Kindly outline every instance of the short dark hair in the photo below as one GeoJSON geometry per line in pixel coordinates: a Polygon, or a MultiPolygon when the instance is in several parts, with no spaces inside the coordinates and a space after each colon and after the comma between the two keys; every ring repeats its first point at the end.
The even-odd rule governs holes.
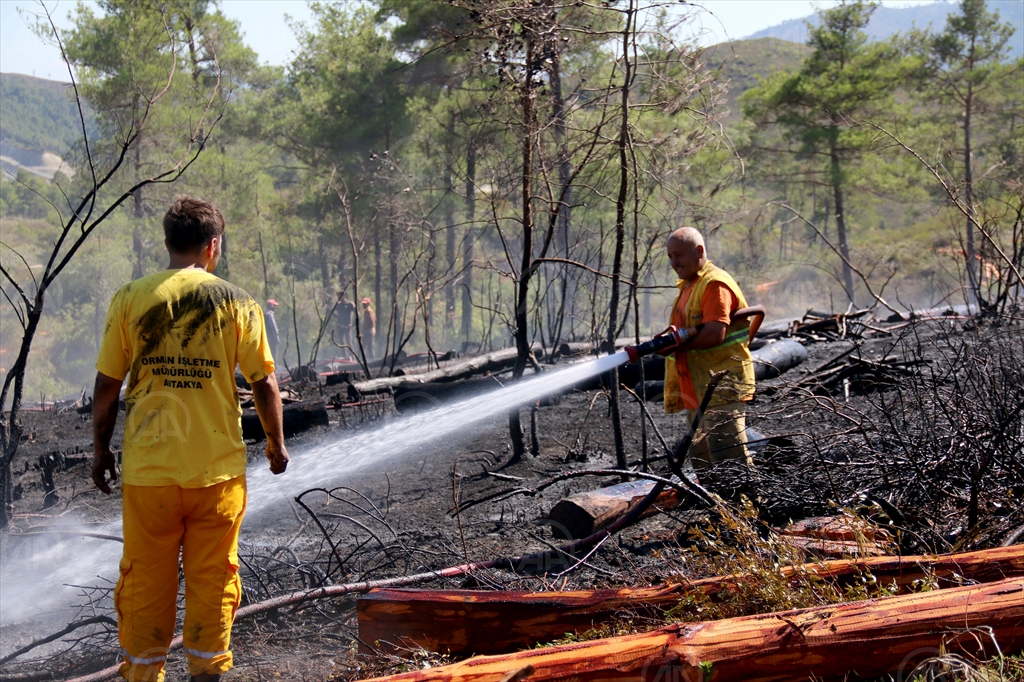
{"type": "Polygon", "coordinates": [[[205,246],[211,239],[221,237],[225,229],[225,221],[219,209],[212,203],[185,195],[175,197],[174,202],[169,206],[163,220],[165,238],[169,249],[177,253],[191,253],[205,246]]]}

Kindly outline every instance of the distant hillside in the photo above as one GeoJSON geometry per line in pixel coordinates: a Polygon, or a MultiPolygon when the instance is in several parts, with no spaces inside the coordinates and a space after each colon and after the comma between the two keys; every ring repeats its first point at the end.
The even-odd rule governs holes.
{"type": "MultiPolygon", "coordinates": [[[[934,31],[940,31],[944,27],[948,13],[956,9],[956,4],[951,2],[937,2],[933,4],[902,8],[879,7],[873,14],[865,32],[874,40],[884,39],[898,32],[905,32],[913,28],[925,29],[930,25],[934,31]]],[[[1014,58],[1024,55],[1024,3],[1020,0],[988,0],[989,11],[999,11],[1000,21],[1012,23],[1017,30],[1010,40],[1009,55],[1014,58]]],[[[817,26],[818,22],[817,14],[805,18],[790,20],[750,35],[749,39],[770,37],[805,44],[807,37],[805,21],[817,26]]]]}
{"type": "Polygon", "coordinates": [[[723,122],[727,125],[739,122],[743,116],[738,103],[739,97],[747,90],[757,85],[757,77],[766,77],[778,71],[797,71],[812,50],[803,44],[771,38],[758,38],[718,44],[707,49],[705,56],[709,68],[719,73],[718,81],[729,80],[729,91],[727,97],[727,105],[730,112],[723,122]]]}
{"type": "MultiPolygon", "coordinates": [[[[0,142],[6,162],[32,169],[40,175],[46,175],[45,171],[40,172],[33,169],[53,164],[42,161],[34,163],[32,159],[67,157],[69,152],[81,142],[81,131],[78,111],[68,91],[68,84],[19,74],[1,73],[0,78],[0,142]]],[[[86,110],[86,123],[90,131],[95,127],[91,111],[86,110]]]]}

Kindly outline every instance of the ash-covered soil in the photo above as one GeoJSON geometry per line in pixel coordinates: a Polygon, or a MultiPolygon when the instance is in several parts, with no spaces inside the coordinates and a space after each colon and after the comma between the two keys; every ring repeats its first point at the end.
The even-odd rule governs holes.
{"type": "MultiPolygon", "coordinates": [[[[563,481],[536,494],[506,496],[453,514],[454,505],[503,491],[532,487],[559,472],[617,467],[606,391],[569,392],[556,404],[535,408],[539,454],[512,465],[507,420],[471,425],[438,423],[440,437],[399,456],[342,476],[324,467],[318,480],[323,490],[306,493],[300,500],[282,499],[245,521],[241,551],[247,604],[313,586],[400,576],[472,561],[537,552],[559,542],[543,519],[558,500],[569,494],[614,483],[619,479],[594,476],[563,481]]],[[[810,360],[777,379],[761,382],[747,424],[766,436],[784,436],[757,450],[756,461],[763,474],[762,517],[776,525],[793,515],[829,512],[828,503],[850,507],[871,503],[870,495],[887,495],[868,459],[863,473],[852,454],[867,423],[886,426],[893,388],[853,380],[830,392],[815,392],[799,383],[813,377],[816,369],[846,352],[871,362],[925,360],[910,372],[956,372],[964,350],[983,337],[968,319],[925,322],[858,339],[807,344],[810,360]]],[[[23,412],[25,437],[14,466],[22,497],[15,503],[15,534],[40,532],[70,517],[95,524],[118,520],[120,495],[103,496],[90,483],[88,462],[92,443],[90,416],[69,412],[23,412]],[[42,457],[63,462],[52,468],[55,496],[45,497],[42,457]]],[[[357,631],[354,596],[286,608],[235,625],[234,646],[236,666],[226,680],[277,678],[321,680],[331,676],[351,678],[357,631]]],[[[651,517],[615,536],[568,575],[551,577],[571,565],[567,558],[553,559],[550,566],[523,566],[521,571],[476,571],[472,576],[433,582],[431,587],[479,587],[499,589],[561,589],[650,584],[681,572],[678,560],[689,527],[708,518],[701,509],[693,507],[651,517]]],[[[290,471],[320,467],[306,452],[327,443],[344,451],[346,438],[363,429],[402,430],[404,421],[389,404],[331,410],[331,425],[289,439],[290,471]]],[[[108,636],[89,640],[40,665],[57,670],[73,660],[93,669],[112,663],[117,640],[108,636]]],[[[641,411],[634,398],[621,393],[626,456],[632,464],[642,458],[641,411]]],[[[678,416],[664,416],[660,402],[648,403],[658,430],[670,446],[684,435],[686,426],[678,416]]],[[[2,656],[47,632],[15,625],[2,627],[2,656]]],[[[1011,510],[999,516],[996,499],[980,500],[990,528],[1023,523],[1011,510]]],[[[930,547],[946,549],[963,544],[964,529],[936,528],[930,547]]],[[[168,679],[186,679],[181,651],[171,654],[168,679]]],[[[648,457],[658,457],[665,451],[650,424],[646,428],[648,457]]],[[[985,334],[1008,335],[1019,351],[1020,327],[985,328],[985,334]]],[[[252,465],[265,467],[260,444],[248,446],[252,465]]],[[[1002,536],[988,538],[974,531],[974,546],[996,543],[1002,536]]],[[[108,597],[96,602],[96,613],[112,614],[108,597]]],[[[529,443],[531,409],[520,411],[529,443]]],[[[652,473],[669,474],[663,461],[650,464],[652,473]]],[[[319,389],[288,385],[311,398],[319,389]]],[[[112,566],[116,566],[117,542],[111,542],[112,566]]],[[[5,667],[13,673],[33,669],[5,667]]]]}

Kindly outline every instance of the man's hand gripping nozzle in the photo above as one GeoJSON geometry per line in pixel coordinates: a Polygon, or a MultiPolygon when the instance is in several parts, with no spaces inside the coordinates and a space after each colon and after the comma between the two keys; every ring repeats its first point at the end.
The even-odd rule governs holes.
{"type": "Polygon", "coordinates": [[[625,350],[631,363],[637,362],[641,358],[652,354],[659,353],[686,343],[690,336],[687,329],[679,329],[671,325],[667,330],[655,336],[650,340],[636,346],[626,346],[625,350]]]}

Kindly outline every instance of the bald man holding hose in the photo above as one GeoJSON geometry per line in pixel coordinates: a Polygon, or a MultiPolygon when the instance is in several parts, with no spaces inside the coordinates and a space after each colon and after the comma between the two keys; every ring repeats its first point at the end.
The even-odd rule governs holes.
{"type": "Polygon", "coordinates": [[[746,318],[733,321],[732,314],[748,306],[742,292],[732,276],[709,262],[702,234],[694,227],[682,227],[671,234],[666,245],[671,266],[677,275],[679,292],[671,313],[671,324],[688,332],[688,340],[667,354],[665,373],[665,413],[685,412],[689,422],[705,394],[712,374],[725,371],[727,375],[716,390],[700,428],[707,436],[695,439],[689,451],[691,461],[702,480],[710,479],[712,467],[728,459],[753,464],[746,447],[746,403],[753,398],[755,387],[754,370],[748,346],[750,325],[746,318]]]}

